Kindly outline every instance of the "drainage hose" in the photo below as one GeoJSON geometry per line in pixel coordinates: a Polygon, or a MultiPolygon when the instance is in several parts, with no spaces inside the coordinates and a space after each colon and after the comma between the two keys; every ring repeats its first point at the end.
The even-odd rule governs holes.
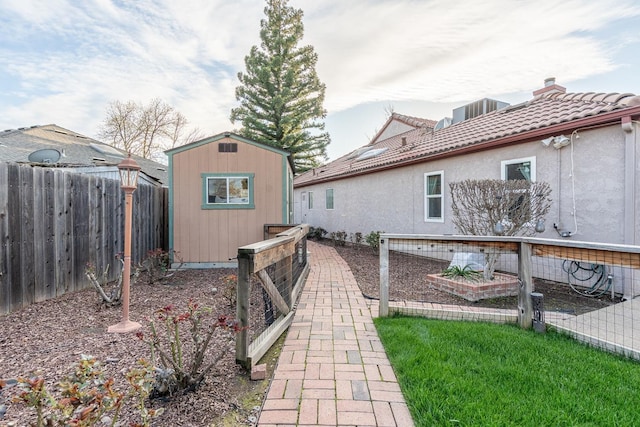
{"type": "Polygon", "coordinates": [[[567,273],[569,284],[572,290],[581,295],[592,297],[599,297],[608,291],[612,284],[612,277],[608,273],[607,267],[602,264],[596,264],[565,260],[562,265],[563,270],[567,273]]]}

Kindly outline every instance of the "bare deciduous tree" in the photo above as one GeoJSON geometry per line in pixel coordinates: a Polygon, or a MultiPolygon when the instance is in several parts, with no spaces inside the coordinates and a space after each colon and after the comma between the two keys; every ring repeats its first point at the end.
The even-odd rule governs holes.
{"type": "MultiPolygon", "coordinates": [[[[467,180],[450,183],[451,201],[453,216],[453,223],[461,234],[485,236],[498,234],[507,236],[520,235],[531,235],[535,233],[535,226],[538,220],[543,220],[551,205],[550,195],[551,191],[549,184],[544,182],[531,182],[527,180],[467,180]]],[[[485,251],[485,257],[486,263],[484,273],[485,280],[492,280],[495,266],[500,255],[489,251],[485,251]]]]}
{"type": "Polygon", "coordinates": [[[140,135],[140,129],[138,125],[140,119],[139,114],[140,107],[132,101],[128,101],[125,103],[118,101],[114,101],[107,106],[107,117],[103,123],[99,136],[115,147],[121,148],[129,152],[137,154],[136,142],[140,135]]]}
{"type": "Polygon", "coordinates": [[[188,122],[185,116],[163,101],[155,98],[147,106],[131,101],[124,102],[114,101],[107,106],[106,116],[99,133],[99,137],[115,147],[120,148],[142,157],[151,159],[161,156],[163,151],[185,143],[192,142],[201,136],[199,130],[193,130],[183,138],[188,122]]]}

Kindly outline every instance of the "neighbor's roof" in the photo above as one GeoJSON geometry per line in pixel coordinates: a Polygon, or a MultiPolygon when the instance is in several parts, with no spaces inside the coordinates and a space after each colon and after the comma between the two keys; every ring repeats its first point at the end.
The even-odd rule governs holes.
{"type": "MultiPolygon", "coordinates": [[[[126,151],[118,149],[93,139],[53,124],[0,131],[0,161],[23,163],[34,163],[29,160],[29,155],[37,150],[50,149],[56,150],[61,154],[60,159],[54,164],[58,167],[103,166],[114,166],[120,163],[127,155],[126,151]]],[[[167,185],[168,179],[167,167],[160,163],[137,156],[132,155],[146,175],[155,179],[162,184],[167,185]]]]}
{"type": "Polygon", "coordinates": [[[375,144],[378,140],[388,129],[394,122],[398,122],[414,128],[426,128],[433,129],[437,122],[433,120],[426,119],[410,116],[400,114],[393,112],[382,127],[376,134],[372,139],[369,145],[375,144]]]}
{"type": "MultiPolygon", "coordinates": [[[[564,132],[569,132],[580,127],[619,121],[621,117],[628,115],[640,117],[640,96],[628,93],[565,93],[561,91],[535,91],[534,98],[526,102],[490,112],[434,131],[432,125],[422,126],[380,141],[373,139],[371,143],[325,165],[306,172],[294,178],[294,186],[300,187],[427,161],[442,157],[453,156],[494,147],[538,139],[564,132]],[[376,150],[378,155],[357,159],[368,150],[376,150]]],[[[408,116],[394,115],[388,120],[402,120],[408,116]]],[[[425,124],[434,122],[423,119],[425,124]]]]}

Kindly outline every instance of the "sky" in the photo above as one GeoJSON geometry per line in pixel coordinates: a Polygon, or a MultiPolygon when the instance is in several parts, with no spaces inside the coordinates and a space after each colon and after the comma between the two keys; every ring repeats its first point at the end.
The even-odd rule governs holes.
{"type": "MultiPolygon", "coordinates": [[[[532,98],[532,91],[543,87],[545,78],[552,77],[569,92],[628,92],[640,94],[640,3],[634,0],[455,0],[289,0],[289,5],[304,10],[304,44],[311,44],[318,55],[317,72],[325,87],[326,128],[332,139],[327,152],[332,160],[368,143],[392,112],[436,120],[449,116],[454,108],[485,97],[515,104],[532,98]]],[[[230,110],[238,104],[233,91],[239,84],[237,73],[245,70],[244,59],[253,45],[260,45],[259,30],[266,3],[260,0],[150,0],[128,1],[96,0],[0,0],[0,130],[52,123],[96,139],[110,101],[133,101],[145,104],[158,97],[186,116],[190,126],[209,136],[239,128],[229,121],[230,110]]]]}

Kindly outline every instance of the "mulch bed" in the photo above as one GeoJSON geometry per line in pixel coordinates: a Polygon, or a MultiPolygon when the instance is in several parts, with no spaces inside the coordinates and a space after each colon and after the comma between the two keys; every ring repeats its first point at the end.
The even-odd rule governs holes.
{"type": "MultiPolygon", "coordinates": [[[[102,362],[107,377],[113,377],[117,384],[126,384],[123,374],[141,358],[150,358],[150,348],[132,333],[126,334],[107,333],[107,327],[121,321],[121,308],[101,306],[96,290],[89,289],[64,295],[55,299],[33,304],[23,309],[0,318],[0,379],[12,379],[37,375],[45,377],[49,390],[55,390],[57,383],[70,374],[83,353],[93,356],[102,362]]],[[[164,412],[153,424],[161,426],[209,426],[225,414],[242,406],[239,400],[252,384],[243,368],[235,363],[235,336],[218,340],[211,348],[212,352],[223,350],[225,354],[212,373],[196,391],[177,395],[170,399],[158,399],[151,401],[154,408],[164,408],[164,412]]],[[[235,309],[224,295],[224,276],[237,273],[234,269],[213,270],[181,270],[163,284],[146,285],[142,279],[132,286],[130,319],[142,323],[142,333],[149,334],[148,319],[157,309],[170,305],[184,309],[190,300],[211,308],[215,316],[224,315],[235,318],[235,309]]],[[[6,413],[0,420],[0,426],[26,426],[35,419],[33,410],[21,404],[12,403],[10,397],[18,391],[16,386],[4,390],[0,396],[0,406],[4,402],[6,413]]],[[[133,411],[128,407],[122,415],[123,426],[136,419],[133,411]]],[[[238,415],[238,425],[251,425],[250,416],[255,415],[249,412],[238,415]]]]}

